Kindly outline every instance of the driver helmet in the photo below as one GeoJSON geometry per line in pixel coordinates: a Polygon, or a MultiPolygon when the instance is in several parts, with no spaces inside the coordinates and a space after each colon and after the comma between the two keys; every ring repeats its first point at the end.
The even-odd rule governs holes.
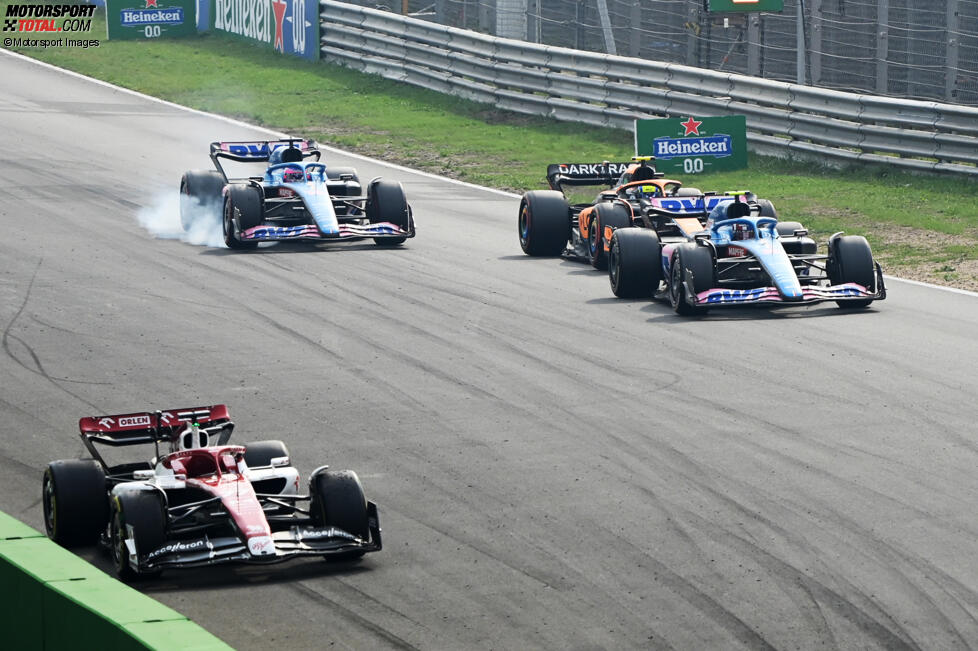
{"type": "Polygon", "coordinates": [[[628,194],[634,197],[645,198],[655,198],[661,196],[661,190],[658,185],[650,183],[643,183],[640,184],[629,186],[627,190],[628,194]]]}
{"type": "Polygon", "coordinates": [[[302,168],[298,167],[288,167],[283,170],[283,182],[287,183],[302,182],[305,177],[302,168]]]}
{"type": "Polygon", "coordinates": [[[749,225],[745,223],[735,223],[732,227],[732,234],[731,239],[735,241],[742,240],[746,240],[751,238],[751,229],[749,225]]]}
{"type": "Polygon", "coordinates": [[[177,447],[181,450],[188,450],[207,447],[209,441],[207,432],[200,429],[198,423],[190,421],[180,433],[177,440],[177,447]]]}

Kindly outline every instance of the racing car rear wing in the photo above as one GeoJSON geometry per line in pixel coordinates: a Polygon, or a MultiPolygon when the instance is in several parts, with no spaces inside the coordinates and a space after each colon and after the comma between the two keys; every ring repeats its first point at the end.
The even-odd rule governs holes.
{"type": "Polygon", "coordinates": [[[196,422],[204,429],[213,432],[222,430],[221,439],[226,440],[230,435],[233,425],[226,405],[216,405],[151,412],[141,412],[101,416],[86,417],[79,420],[79,430],[86,447],[92,448],[91,443],[98,443],[113,446],[122,446],[171,440],[177,436],[187,423],[196,422]]]}
{"type": "Polygon", "coordinates": [[[616,185],[623,175],[637,162],[648,170],[648,175],[642,179],[660,178],[665,175],[656,171],[653,165],[647,164],[655,158],[650,157],[636,157],[630,162],[618,163],[605,161],[600,163],[587,163],[553,164],[547,166],[547,179],[551,188],[558,191],[562,191],[562,186],[605,185],[612,186],[616,185]]]}
{"type": "Polygon", "coordinates": [[[300,139],[282,139],[284,140],[259,141],[211,142],[210,147],[210,157],[215,167],[227,182],[231,180],[221,163],[221,159],[247,163],[260,162],[267,162],[270,158],[273,151],[282,147],[292,147],[300,150],[302,158],[313,157],[319,162],[322,153],[317,149],[315,141],[300,139]]]}
{"type": "Polygon", "coordinates": [[[210,157],[215,158],[224,158],[240,162],[256,162],[267,161],[274,150],[280,147],[287,147],[291,146],[297,148],[302,152],[303,156],[320,154],[314,140],[292,139],[284,139],[271,141],[245,141],[211,142],[210,147],[210,157]]]}

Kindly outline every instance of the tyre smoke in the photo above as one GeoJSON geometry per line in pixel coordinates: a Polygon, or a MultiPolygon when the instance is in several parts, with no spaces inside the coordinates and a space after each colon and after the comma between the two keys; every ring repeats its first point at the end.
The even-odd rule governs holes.
{"type": "Polygon", "coordinates": [[[155,196],[149,205],[139,210],[137,217],[139,224],[155,237],[163,239],[178,239],[193,245],[225,248],[221,215],[222,207],[220,199],[202,203],[175,190],[163,193],[155,196]],[[185,219],[181,220],[181,206],[185,219]]]}

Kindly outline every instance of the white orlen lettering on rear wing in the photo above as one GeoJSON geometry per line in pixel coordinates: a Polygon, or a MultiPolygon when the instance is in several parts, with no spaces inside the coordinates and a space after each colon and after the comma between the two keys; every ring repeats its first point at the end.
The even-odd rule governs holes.
{"type": "Polygon", "coordinates": [[[158,412],[140,412],[87,417],[79,419],[79,429],[83,438],[90,439],[111,445],[123,445],[155,441],[158,434],[169,435],[176,428],[182,427],[185,423],[193,421],[204,427],[219,425],[230,421],[227,405],[217,405],[165,410],[158,412]]]}

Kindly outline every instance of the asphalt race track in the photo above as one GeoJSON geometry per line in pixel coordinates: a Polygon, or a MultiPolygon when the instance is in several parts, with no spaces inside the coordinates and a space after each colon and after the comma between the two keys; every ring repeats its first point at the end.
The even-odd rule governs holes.
{"type": "MultiPolygon", "coordinates": [[[[978,646],[978,449],[974,422],[978,377],[978,297],[889,281],[890,298],[861,313],[842,313],[833,304],[794,311],[734,310],[692,320],[676,318],[666,304],[614,299],[605,276],[581,264],[523,256],[516,237],[517,199],[343,156],[327,155],[328,164],[356,165],[363,180],[380,175],[404,182],[421,234],[395,251],[372,246],[274,246],[245,254],[152,237],[135,215],[175,188],[183,169],[208,167],[207,143],[219,139],[265,139],[268,134],[180,110],[2,55],[0,62],[0,121],[3,125],[0,260],[0,508],[41,529],[40,476],[48,460],[83,456],[76,420],[101,413],[227,402],[237,426],[234,441],[283,438],[303,474],[322,464],[358,470],[369,497],[380,504],[385,550],[352,567],[309,560],[265,568],[233,567],[171,572],[138,588],[187,614],[236,648],[473,649],[659,649],[962,648],[978,646]]],[[[107,570],[110,563],[93,551],[84,554],[107,570]]]]}

